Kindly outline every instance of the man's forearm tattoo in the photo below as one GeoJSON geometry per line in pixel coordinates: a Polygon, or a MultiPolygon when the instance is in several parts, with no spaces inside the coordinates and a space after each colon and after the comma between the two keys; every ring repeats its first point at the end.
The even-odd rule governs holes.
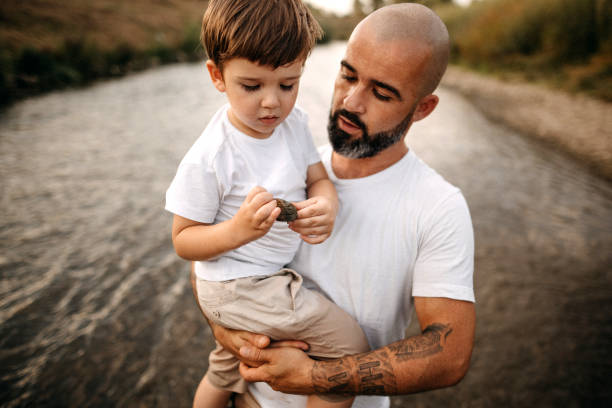
{"type": "Polygon", "coordinates": [[[394,355],[401,361],[427,357],[440,352],[443,350],[442,343],[452,332],[450,326],[439,323],[434,323],[427,327],[420,336],[416,336],[400,342],[390,345],[389,348],[394,355]]]}
{"type": "Polygon", "coordinates": [[[426,328],[421,335],[397,342],[382,349],[370,352],[331,361],[316,361],[312,371],[312,380],[316,393],[350,394],[383,395],[392,395],[398,393],[396,376],[393,370],[393,365],[399,362],[427,357],[443,351],[443,344],[452,331],[449,325],[434,323],[426,328]]]}
{"type": "Polygon", "coordinates": [[[314,387],[317,393],[351,394],[387,395],[396,393],[395,377],[387,350],[385,349],[327,362],[316,361],[313,368],[312,377],[314,387]]]}
{"type": "Polygon", "coordinates": [[[388,353],[385,348],[377,352],[361,354],[356,356],[356,360],[358,365],[358,376],[359,380],[358,387],[358,393],[370,395],[380,395],[397,394],[396,378],[388,353]]]}
{"type": "Polygon", "coordinates": [[[329,393],[340,394],[349,392],[349,378],[350,366],[349,361],[345,361],[344,358],[327,362],[315,361],[312,372],[312,379],[314,388],[317,393],[329,393]]]}

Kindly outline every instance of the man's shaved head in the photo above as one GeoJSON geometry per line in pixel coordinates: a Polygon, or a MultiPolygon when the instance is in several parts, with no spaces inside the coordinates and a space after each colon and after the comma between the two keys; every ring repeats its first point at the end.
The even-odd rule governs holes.
{"type": "Polygon", "coordinates": [[[405,42],[407,48],[412,44],[417,43],[427,47],[430,55],[429,60],[423,71],[422,96],[430,94],[436,89],[447,67],[449,56],[449,36],[446,26],[434,12],[425,6],[414,3],[402,3],[387,6],[376,10],[361,21],[354,31],[354,35],[361,30],[366,30],[370,33],[374,33],[374,40],[384,47],[384,43],[395,42],[405,42]]]}

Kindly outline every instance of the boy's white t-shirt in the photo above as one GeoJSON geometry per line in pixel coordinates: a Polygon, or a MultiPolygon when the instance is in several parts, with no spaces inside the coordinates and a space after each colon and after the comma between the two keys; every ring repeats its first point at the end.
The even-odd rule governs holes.
{"type": "MultiPolygon", "coordinates": [[[[250,190],[257,185],[263,187],[275,197],[294,202],[306,200],[306,178],[308,166],[321,161],[307,125],[307,115],[297,106],[267,139],[257,139],[244,134],[232,125],[227,116],[229,105],[224,105],[213,117],[202,134],[186,154],[179,166],[175,177],[166,193],[166,210],[185,218],[207,224],[217,224],[230,219],[237,212],[250,190]]],[[[196,274],[204,280],[221,281],[250,276],[268,275],[276,272],[292,260],[300,243],[299,235],[289,229],[285,222],[275,222],[270,231],[262,237],[236,249],[228,252],[213,260],[195,263],[196,274]]]]}
{"type": "MultiPolygon", "coordinates": [[[[368,177],[355,179],[338,179],[331,168],[331,146],[325,146],[322,150],[322,161],[338,193],[340,205],[331,237],[319,245],[303,245],[290,266],[304,276],[305,286],[319,290],[356,319],[363,329],[373,350],[404,338],[413,313],[413,296],[426,297],[442,297],[474,302],[473,281],[474,253],[473,227],[467,204],[459,189],[451,185],[410,151],[399,161],[387,169],[368,177]]],[[[277,393],[264,383],[250,384],[251,392],[264,408],[305,407],[305,397],[277,393]]],[[[352,407],[377,408],[390,406],[388,397],[358,396],[352,407]]]]}

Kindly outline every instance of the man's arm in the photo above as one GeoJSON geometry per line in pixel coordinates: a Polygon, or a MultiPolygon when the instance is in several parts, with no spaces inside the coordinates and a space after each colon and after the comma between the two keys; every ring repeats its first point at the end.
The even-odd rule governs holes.
{"type": "Polygon", "coordinates": [[[463,378],[468,369],[474,340],[475,314],[473,303],[443,298],[415,298],[415,306],[421,327],[422,333],[370,352],[330,361],[314,361],[298,350],[286,348],[262,350],[248,345],[241,348],[241,354],[247,359],[265,363],[256,369],[242,364],[240,370],[247,381],[266,381],[274,390],[300,394],[323,393],[335,393],[381,395],[406,394],[454,385],[463,378]]]}

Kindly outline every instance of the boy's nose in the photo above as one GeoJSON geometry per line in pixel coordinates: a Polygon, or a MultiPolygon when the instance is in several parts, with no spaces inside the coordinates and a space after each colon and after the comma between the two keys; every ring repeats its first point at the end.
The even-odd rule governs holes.
{"type": "Polygon", "coordinates": [[[276,92],[267,92],[264,96],[261,103],[262,107],[270,109],[277,108],[280,104],[280,100],[276,92]]]}

